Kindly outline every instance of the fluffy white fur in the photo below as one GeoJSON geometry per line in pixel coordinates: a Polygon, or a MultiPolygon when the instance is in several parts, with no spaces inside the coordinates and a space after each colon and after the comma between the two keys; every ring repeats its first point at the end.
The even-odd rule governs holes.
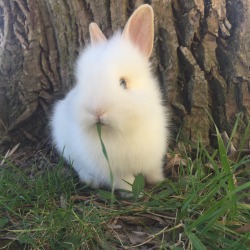
{"type": "Polygon", "coordinates": [[[130,190],[131,188],[124,180],[132,184],[135,175],[142,173],[146,178],[147,182],[153,184],[163,180],[162,159],[167,147],[168,135],[167,125],[168,117],[166,109],[162,104],[161,95],[158,87],[158,83],[152,75],[148,59],[141,53],[140,49],[118,32],[110,40],[90,45],[81,53],[77,62],[76,73],[77,83],[64,99],[56,103],[51,121],[53,139],[56,147],[66,160],[71,161],[82,182],[89,183],[92,187],[111,186],[109,167],[102,151],[96,127],[99,118],[102,123],[102,138],[107,150],[114,179],[114,188],[119,189],[125,189],[130,190]],[[127,90],[120,86],[121,77],[127,80],[127,90]]]}

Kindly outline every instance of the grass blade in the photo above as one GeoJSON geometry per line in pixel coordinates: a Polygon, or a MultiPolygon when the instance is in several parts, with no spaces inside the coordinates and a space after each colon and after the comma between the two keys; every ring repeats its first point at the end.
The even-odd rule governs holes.
{"type": "Polygon", "coordinates": [[[144,176],[142,174],[138,174],[135,178],[133,183],[132,186],[132,193],[135,200],[137,200],[140,196],[145,186],[144,176]]]}
{"type": "Polygon", "coordinates": [[[112,189],[111,194],[111,203],[112,205],[115,199],[114,196],[114,179],[112,171],[109,160],[107,151],[104,143],[101,136],[101,123],[97,123],[96,125],[98,134],[102,149],[103,154],[107,161],[109,169],[111,184],[112,189]]]}
{"type": "Polygon", "coordinates": [[[207,249],[203,243],[202,245],[202,243],[198,237],[194,234],[191,232],[187,231],[185,232],[192,244],[194,249],[201,250],[205,250],[207,249]]]}

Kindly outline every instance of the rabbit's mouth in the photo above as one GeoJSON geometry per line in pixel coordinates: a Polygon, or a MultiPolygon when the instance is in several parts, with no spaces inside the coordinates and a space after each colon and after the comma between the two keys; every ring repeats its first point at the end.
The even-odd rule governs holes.
{"type": "Polygon", "coordinates": [[[94,125],[95,126],[100,126],[104,129],[105,129],[109,127],[110,127],[110,126],[106,120],[104,119],[99,118],[98,120],[98,117],[94,125]]]}
{"type": "Polygon", "coordinates": [[[99,120],[94,124],[97,126],[104,126],[108,124],[104,124],[106,123],[101,120],[99,120]]]}
{"type": "Polygon", "coordinates": [[[101,115],[96,115],[95,120],[96,118],[96,124],[100,124],[101,126],[106,125],[107,125],[107,122],[106,122],[104,117],[101,115]]]}
{"type": "Polygon", "coordinates": [[[107,116],[106,112],[101,110],[96,110],[98,111],[94,111],[94,113],[95,125],[100,124],[102,126],[107,126],[108,124],[107,116]]]}
{"type": "Polygon", "coordinates": [[[100,118],[102,119],[97,119],[95,123],[94,122],[93,127],[95,127],[95,129],[99,126],[102,130],[104,133],[109,132],[107,133],[112,132],[117,129],[112,122],[111,124],[110,121],[106,119],[102,118],[104,119],[100,118]]]}

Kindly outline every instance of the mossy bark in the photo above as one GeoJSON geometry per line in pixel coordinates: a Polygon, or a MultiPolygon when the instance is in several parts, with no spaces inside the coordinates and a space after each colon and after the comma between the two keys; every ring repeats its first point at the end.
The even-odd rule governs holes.
{"type": "Polygon", "coordinates": [[[128,18],[136,7],[144,3],[150,3],[154,9],[155,17],[155,45],[153,54],[151,58],[154,71],[158,77],[163,94],[173,113],[172,126],[174,135],[180,131],[181,139],[190,139],[194,141],[199,137],[207,144],[211,143],[212,124],[207,113],[210,112],[219,129],[230,131],[234,123],[236,114],[242,112],[242,129],[249,118],[250,108],[250,75],[249,71],[250,59],[250,3],[246,0],[156,0],[149,1],[135,0],[65,0],[61,1],[47,0],[0,0],[0,153],[12,145],[20,142],[24,145],[38,142],[49,137],[48,126],[48,120],[52,104],[60,96],[67,92],[74,83],[74,64],[80,49],[84,47],[89,41],[88,26],[90,22],[94,21],[99,24],[104,33],[109,36],[118,29],[124,26],[128,18]]]}

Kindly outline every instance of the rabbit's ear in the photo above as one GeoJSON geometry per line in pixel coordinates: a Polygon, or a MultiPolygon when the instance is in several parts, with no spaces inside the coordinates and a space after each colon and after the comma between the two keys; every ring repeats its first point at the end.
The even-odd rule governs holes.
{"type": "Polygon", "coordinates": [[[99,27],[96,23],[92,22],[89,26],[89,30],[91,42],[93,45],[103,42],[107,40],[105,36],[102,32],[99,27]]]}
{"type": "Polygon", "coordinates": [[[137,46],[144,55],[148,58],[149,58],[153,48],[154,34],[154,25],[153,21],[154,17],[152,6],[145,4],[135,10],[135,11],[131,16],[127,22],[123,32],[123,35],[131,40],[133,44],[137,46]]]}

